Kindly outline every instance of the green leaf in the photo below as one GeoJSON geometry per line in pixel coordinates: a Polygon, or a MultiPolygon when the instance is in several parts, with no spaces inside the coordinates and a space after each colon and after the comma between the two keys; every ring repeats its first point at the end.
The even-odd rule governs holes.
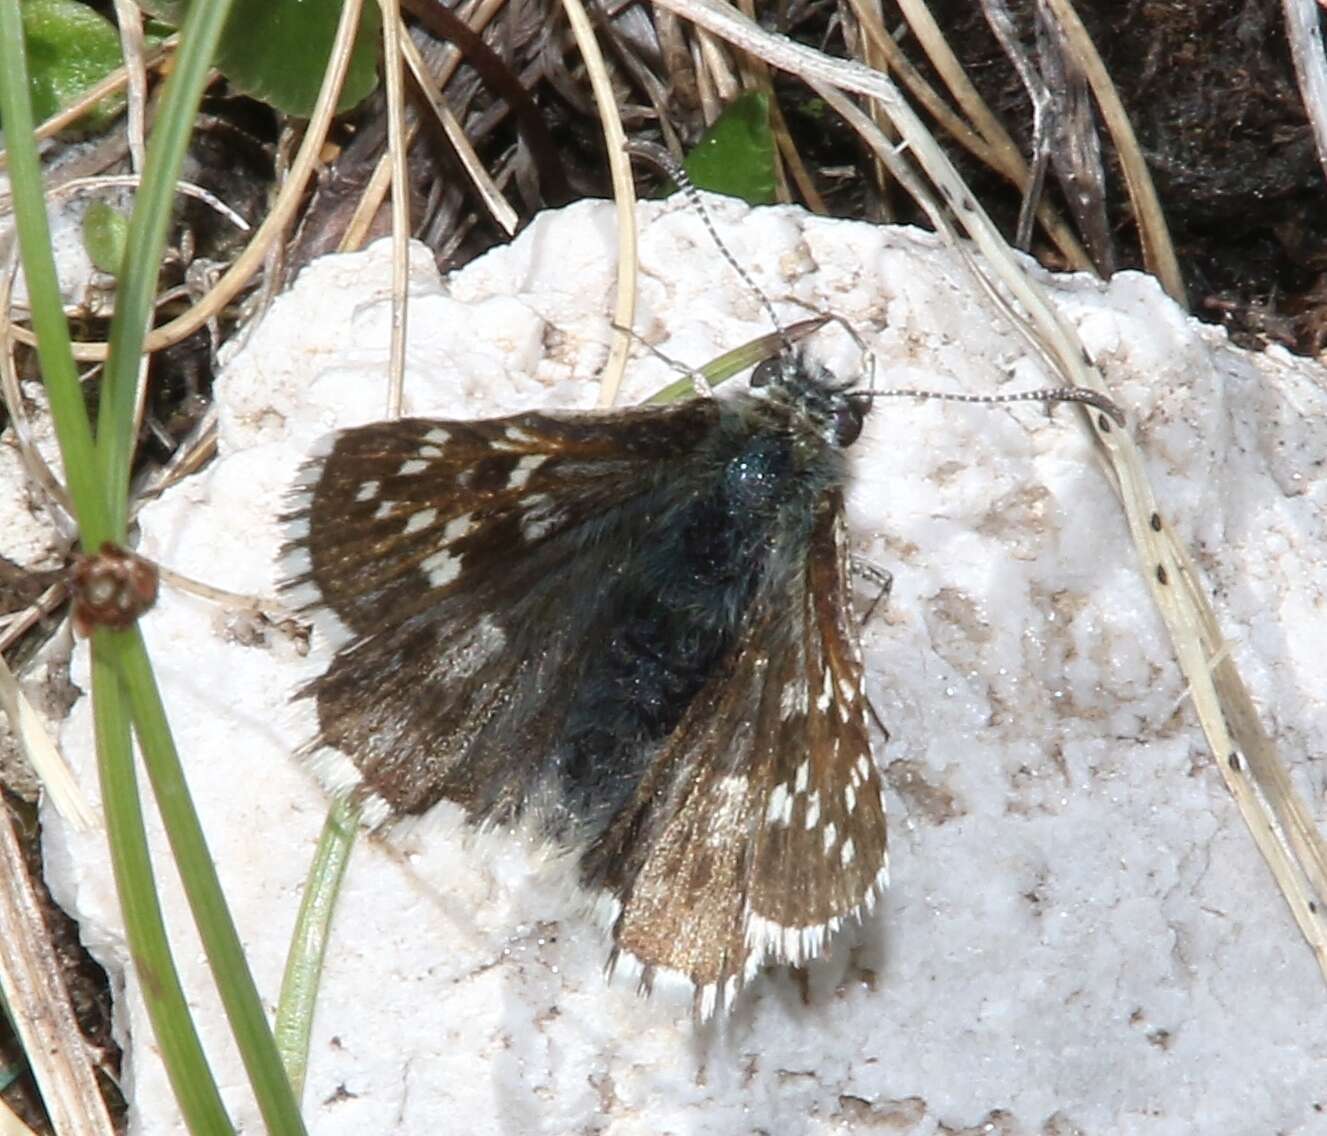
{"type": "MultiPolygon", "coordinates": [[[[216,65],[236,88],[297,118],[311,115],[327,63],[342,5],[340,0],[235,0],[217,54],[216,65]]],[[[377,3],[369,2],[363,5],[350,64],[337,107],[340,113],[351,109],[370,93],[376,85],[382,21],[377,3]]],[[[189,7],[185,0],[151,0],[142,5],[161,20],[178,24],[189,7]]]]}
{"type": "MultiPolygon", "coordinates": [[[[24,0],[21,10],[30,71],[30,88],[34,117],[40,122],[75,100],[85,91],[122,63],[118,32],[111,23],[86,5],[75,0],[24,0]]],[[[80,122],[80,128],[92,132],[103,129],[124,107],[124,95],[111,95],[100,101],[80,122]]]]}
{"type": "Polygon", "coordinates": [[[768,204],[775,200],[774,138],[770,126],[768,97],[762,92],[747,92],[729,104],[687,157],[683,165],[698,188],[740,198],[751,204],[768,204]]]}
{"type": "Polygon", "coordinates": [[[113,275],[118,275],[124,258],[129,222],[126,216],[105,202],[95,201],[86,210],[83,221],[83,239],[85,248],[94,265],[101,271],[113,275]]]}

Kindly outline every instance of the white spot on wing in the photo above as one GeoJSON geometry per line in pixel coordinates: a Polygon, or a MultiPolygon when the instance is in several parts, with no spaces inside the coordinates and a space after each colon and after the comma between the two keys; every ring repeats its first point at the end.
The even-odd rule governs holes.
{"type": "Polygon", "coordinates": [[[840,852],[840,857],[841,865],[845,868],[849,867],[853,862],[855,858],[855,845],[853,839],[850,837],[845,840],[840,852]]]}
{"type": "Polygon", "coordinates": [[[433,553],[422,561],[420,567],[425,574],[430,585],[435,588],[442,588],[454,581],[459,576],[461,569],[461,558],[443,550],[433,553]]]}
{"type": "Polygon", "coordinates": [[[508,488],[515,489],[523,488],[527,483],[530,477],[547,459],[547,454],[528,454],[519,459],[508,480],[508,488]]]}
{"type": "Polygon", "coordinates": [[[428,430],[424,436],[424,441],[430,443],[440,446],[450,441],[452,436],[450,432],[440,427],[433,427],[428,430]]]}
{"type": "Polygon", "coordinates": [[[410,515],[404,527],[404,533],[409,534],[414,533],[433,525],[437,517],[437,510],[433,508],[426,508],[410,515]]]}
{"type": "Polygon", "coordinates": [[[805,822],[805,826],[808,831],[814,828],[818,822],[820,817],[820,794],[818,790],[810,794],[808,801],[805,822]]]}
{"type": "Polygon", "coordinates": [[[770,794],[765,817],[767,823],[787,825],[791,819],[792,805],[792,798],[786,785],[779,783],[770,794]]]}
{"type": "Polygon", "coordinates": [[[829,853],[833,847],[837,839],[837,827],[833,822],[829,822],[824,829],[824,849],[825,853],[829,853]]]}
{"type": "Polygon", "coordinates": [[[473,527],[473,514],[465,513],[457,516],[448,521],[443,530],[443,543],[449,545],[460,539],[469,533],[473,527]]]}
{"type": "Polygon", "coordinates": [[[855,810],[856,798],[854,787],[850,784],[844,787],[843,795],[846,811],[850,813],[855,810]]]}
{"type": "Polygon", "coordinates": [[[435,459],[442,456],[442,451],[439,447],[432,445],[422,445],[418,451],[419,457],[427,459],[435,459]]]}
{"type": "Polygon", "coordinates": [[[817,698],[817,709],[822,712],[828,709],[833,699],[833,683],[830,671],[827,666],[823,673],[822,689],[817,698]]]}
{"type": "Polygon", "coordinates": [[[355,502],[365,503],[374,499],[378,494],[381,488],[381,483],[377,480],[369,480],[360,485],[355,495],[355,502]]]}
{"type": "Polygon", "coordinates": [[[794,791],[798,793],[804,793],[807,789],[809,782],[809,758],[805,758],[798,767],[795,777],[794,791]]]}
{"type": "Polygon", "coordinates": [[[785,684],[780,693],[780,718],[785,721],[797,714],[806,712],[808,699],[808,691],[805,681],[799,678],[785,684]]]}
{"type": "Polygon", "coordinates": [[[521,521],[521,531],[524,538],[530,542],[538,541],[559,526],[565,516],[564,511],[556,505],[550,494],[533,494],[525,500],[521,521]]]}
{"type": "Polygon", "coordinates": [[[410,459],[402,463],[397,472],[397,476],[405,477],[414,476],[427,470],[429,462],[417,459],[410,459]]]}
{"type": "Polygon", "coordinates": [[[533,446],[540,441],[537,436],[515,425],[509,425],[504,430],[503,437],[493,439],[490,444],[493,449],[502,450],[522,450],[533,446]]]}

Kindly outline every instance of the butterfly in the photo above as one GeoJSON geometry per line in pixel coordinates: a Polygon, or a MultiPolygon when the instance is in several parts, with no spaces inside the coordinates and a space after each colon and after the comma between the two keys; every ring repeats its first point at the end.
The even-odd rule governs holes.
{"type": "Polygon", "coordinates": [[[285,587],[289,600],[327,636],[335,652],[327,669],[296,694],[315,703],[319,728],[310,759],[330,791],[352,802],[373,829],[453,801],[476,826],[530,821],[574,857],[576,875],[611,929],[608,969],[631,967],[645,993],[661,978],[682,977],[702,1018],[732,1004],[743,985],[766,963],[802,964],[823,954],[839,926],[870,911],[888,875],[882,780],[872,754],[844,515],[847,451],[861,434],[873,395],[837,378],[790,344],[753,370],[748,388],[734,395],[604,412],[529,413],[472,421],[409,418],[360,426],[330,435],[301,468],[286,517],[285,587]]]}

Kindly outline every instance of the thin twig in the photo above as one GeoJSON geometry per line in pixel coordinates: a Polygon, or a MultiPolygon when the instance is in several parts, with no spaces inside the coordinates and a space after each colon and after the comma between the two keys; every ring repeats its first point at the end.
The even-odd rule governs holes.
{"type": "MultiPolygon", "coordinates": [[[[612,323],[618,328],[630,328],[634,322],[638,264],[636,218],[636,200],[630,165],[626,151],[626,139],[609,76],[588,16],[580,0],[564,0],[564,6],[593,91],[604,135],[616,206],[618,239],[617,295],[612,323]]],[[[598,405],[606,407],[615,403],[630,353],[631,338],[619,329],[614,335],[608,358],[601,376],[598,405]]]]}

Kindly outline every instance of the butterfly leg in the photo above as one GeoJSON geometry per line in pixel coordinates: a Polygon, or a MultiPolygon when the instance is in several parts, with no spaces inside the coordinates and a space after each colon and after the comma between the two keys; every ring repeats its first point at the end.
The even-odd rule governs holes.
{"type": "Polygon", "coordinates": [[[878,592],[867,608],[860,625],[863,629],[871,620],[882,603],[887,602],[893,583],[893,573],[861,558],[854,556],[851,561],[851,568],[854,576],[878,588],[878,592]]]}

